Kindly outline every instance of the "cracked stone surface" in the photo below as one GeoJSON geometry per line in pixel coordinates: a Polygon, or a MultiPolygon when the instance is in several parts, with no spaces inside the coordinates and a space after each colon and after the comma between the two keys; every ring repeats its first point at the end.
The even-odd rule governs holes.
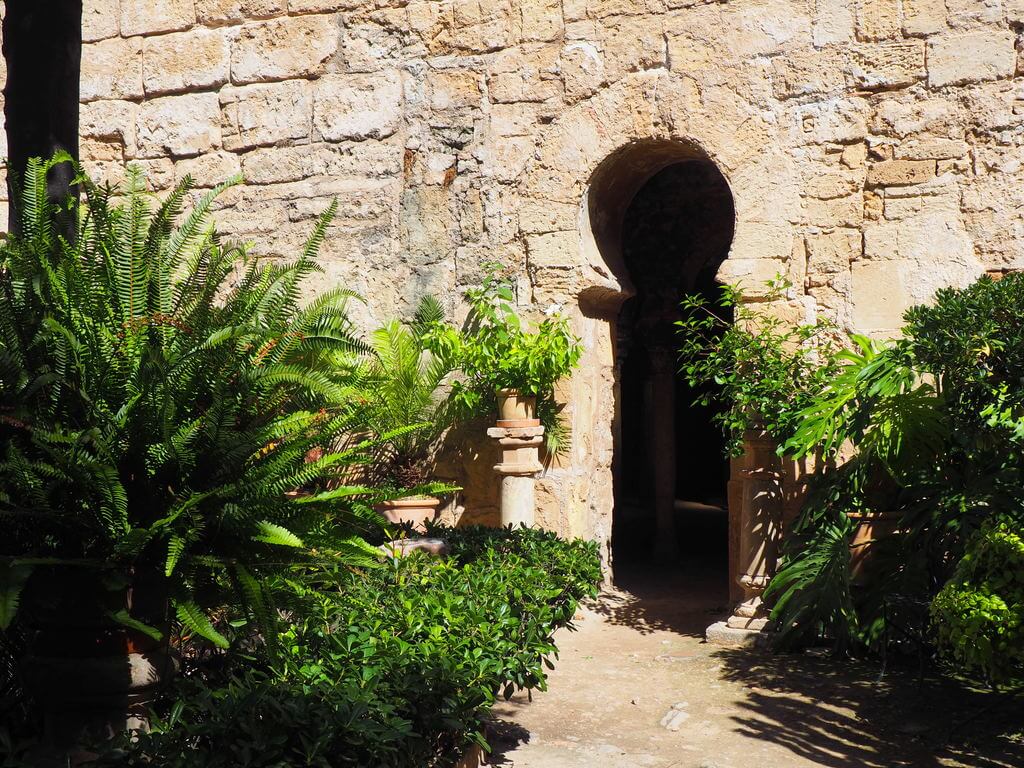
{"type": "Polygon", "coordinates": [[[603,593],[599,600],[579,611],[578,632],[562,631],[557,638],[561,653],[547,691],[534,694],[532,703],[521,693],[497,707],[490,764],[510,768],[757,768],[936,766],[1007,768],[1024,764],[1024,742],[1005,735],[1024,721],[1024,702],[1010,705],[926,676],[919,685],[916,668],[889,670],[880,682],[877,663],[837,660],[820,651],[796,656],[717,648],[703,642],[703,630],[725,606],[725,584],[701,583],[700,577],[680,573],[671,579],[635,579],[603,593]],[[666,728],[661,721],[673,712],[686,712],[676,731],[666,728]]]}

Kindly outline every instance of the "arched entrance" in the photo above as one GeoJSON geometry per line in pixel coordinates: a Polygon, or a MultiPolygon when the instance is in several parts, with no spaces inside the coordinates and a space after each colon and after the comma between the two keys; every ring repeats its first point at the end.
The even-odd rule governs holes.
{"type": "Polygon", "coordinates": [[[603,162],[594,175],[586,200],[591,228],[600,255],[629,294],[611,323],[615,356],[616,415],[614,428],[612,556],[617,580],[642,570],[683,568],[725,599],[729,586],[728,552],[729,520],[727,497],[730,464],[723,454],[723,438],[709,408],[695,403],[702,393],[689,388],[677,365],[679,304],[685,296],[698,293],[716,302],[721,290],[715,276],[728,255],[734,232],[735,210],[729,186],[719,169],[699,148],[679,142],[649,141],[631,144],[603,162]]]}

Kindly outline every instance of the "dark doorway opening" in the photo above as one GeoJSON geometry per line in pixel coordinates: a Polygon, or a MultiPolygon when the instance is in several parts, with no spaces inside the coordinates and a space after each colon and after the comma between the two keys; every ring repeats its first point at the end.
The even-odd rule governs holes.
{"type": "MultiPolygon", "coordinates": [[[[678,371],[679,341],[675,325],[680,316],[679,303],[687,295],[700,294],[719,304],[720,288],[714,277],[728,254],[734,232],[734,206],[727,182],[712,162],[700,157],[665,164],[641,185],[624,209],[619,229],[621,264],[636,292],[623,305],[614,326],[617,353],[618,413],[615,453],[615,507],[613,515],[612,554],[617,584],[652,573],[684,575],[688,588],[707,589],[724,601],[728,588],[729,519],[726,500],[729,471],[721,430],[712,420],[712,409],[695,403],[703,393],[693,390],[678,371]]],[[[726,320],[732,320],[728,310],[718,305],[726,320]]]]}

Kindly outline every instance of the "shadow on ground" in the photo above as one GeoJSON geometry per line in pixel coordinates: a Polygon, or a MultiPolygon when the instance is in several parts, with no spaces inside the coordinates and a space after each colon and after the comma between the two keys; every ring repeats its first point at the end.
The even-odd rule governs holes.
{"type": "Polygon", "coordinates": [[[731,716],[736,733],[744,737],[771,742],[821,766],[833,768],[966,765],[975,768],[1010,768],[1024,766],[1024,698],[969,688],[956,681],[929,675],[919,677],[916,664],[893,670],[880,680],[878,665],[812,652],[800,654],[767,654],[725,649],[712,653],[721,663],[721,678],[743,684],[748,693],[736,704],[740,712],[731,716]]]}
{"type": "Polygon", "coordinates": [[[492,751],[488,758],[488,765],[495,766],[507,766],[512,764],[505,756],[520,745],[530,743],[530,733],[527,729],[512,721],[501,719],[493,719],[487,726],[486,737],[492,751]]]}
{"type": "Polygon", "coordinates": [[[605,618],[608,623],[628,627],[642,634],[649,634],[659,631],[668,631],[682,636],[703,639],[707,626],[728,613],[728,588],[724,574],[717,569],[680,568],[659,572],[639,567],[624,567],[616,572],[615,588],[588,606],[605,618]]]}
{"type": "Polygon", "coordinates": [[[697,511],[677,512],[676,554],[667,562],[659,562],[652,556],[657,544],[653,521],[618,534],[614,546],[614,589],[603,594],[601,599],[590,606],[610,624],[627,627],[646,635],[661,631],[672,632],[681,636],[703,639],[707,626],[728,614],[728,559],[727,555],[728,521],[724,512],[708,509],[697,511]]]}

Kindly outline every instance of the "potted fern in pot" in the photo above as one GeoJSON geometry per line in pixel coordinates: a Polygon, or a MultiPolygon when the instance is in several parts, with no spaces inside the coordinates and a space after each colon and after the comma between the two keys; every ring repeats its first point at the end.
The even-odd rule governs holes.
{"type": "Polygon", "coordinates": [[[329,292],[304,308],[298,303],[301,280],[319,269],[315,257],[335,207],[323,214],[300,258],[288,263],[257,262],[240,247],[221,243],[207,215],[222,185],[206,194],[186,214],[182,207],[193,185],[187,178],[154,209],[139,173],[131,170],[121,206],[110,201],[117,191],[80,179],[85,200],[68,203],[79,225],[71,243],[60,235],[61,211],[46,198],[46,174],[55,163],[72,161],[63,154],[50,161],[31,160],[24,179],[22,233],[0,242],[0,521],[0,629],[7,631],[15,621],[29,638],[24,681],[47,716],[51,739],[63,749],[79,741],[84,728],[107,734],[145,723],[135,716],[171,669],[170,629],[222,648],[231,644],[229,619],[257,625],[266,644],[276,640],[273,579],[286,566],[324,562],[368,562],[374,550],[354,533],[373,526],[370,489],[320,490],[359,461],[367,446],[339,450],[360,420],[358,357],[365,351],[347,320],[345,291],[329,292]],[[300,496],[285,493],[298,486],[310,491],[300,496]]]}
{"type": "Polygon", "coordinates": [[[466,291],[471,310],[466,328],[460,331],[449,326],[434,326],[428,334],[428,342],[431,348],[456,361],[465,378],[453,384],[453,399],[471,412],[497,411],[499,427],[527,427],[544,424],[548,452],[555,455],[565,449],[567,434],[559,419],[559,409],[554,396],[555,385],[576,368],[582,352],[580,341],[571,331],[566,318],[553,312],[532,326],[520,317],[514,305],[515,294],[511,282],[502,276],[500,264],[486,264],[487,273],[480,287],[466,291]]]}
{"type": "Polygon", "coordinates": [[[444,326],[444,311],[433,296],[422,298],[411,322],[391,321],[370,336],[372,355],[368,378],[367,421],[373,433],[381,442],[374,461],[373,481],[391,492],[395,497],[379,503],[376,509],[389,521],[423,531],[426,522],[435,520],[441,503],[438,496],[458,489],[454,486],[437,482],[433,476],[436,458],[443,435],[456,419],[458,408],[449,396],[448,380],[454,369],[451,357],[430,351],[426,345],[426,335],[430,329],[444,326]]]}

